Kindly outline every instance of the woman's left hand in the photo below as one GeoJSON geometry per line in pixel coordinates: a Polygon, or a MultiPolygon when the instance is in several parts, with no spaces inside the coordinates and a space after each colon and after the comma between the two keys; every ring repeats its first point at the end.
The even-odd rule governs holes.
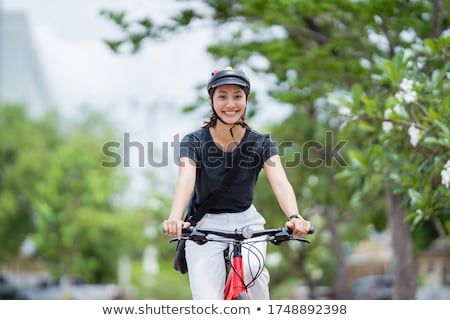
{"type": "Polygon", "coordinates": [[[307,220],[304,219],[300,217],[296,218],[292,218],[284,224],[288,227],[293,230],[293,235],[297,237],[300,237],[305,235],[309,233],[311,228],[311,223],[307,220]]]}

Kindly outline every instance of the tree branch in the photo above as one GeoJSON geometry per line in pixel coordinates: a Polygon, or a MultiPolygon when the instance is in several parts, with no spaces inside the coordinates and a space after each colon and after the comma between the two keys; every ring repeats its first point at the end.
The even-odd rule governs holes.
{"type": "MultiPolygon", "coordinates": [[[[365,114],[363,115],[358,116],[358,118],[369,122],[379,122],[379,123],[387,121],[395,124],[401,126],[408,128],[411,126],[411,122],[409,122],[402,120],[389,119],[380,117],[372,117],[365,114]]],[[[421,125],[418,121],[415,121],[414,124],[418,129],[425,130],[426,128],[421,125]]]]}

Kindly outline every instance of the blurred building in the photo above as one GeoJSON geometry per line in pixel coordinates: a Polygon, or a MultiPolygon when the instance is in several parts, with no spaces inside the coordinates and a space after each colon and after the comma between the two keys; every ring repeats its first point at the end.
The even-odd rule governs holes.
{"type": "Polygon", "coordinates": [[[419,288],[418,297],[421,299],[450,299],[450,252],[447,244],[441,239],[436,239],[431,245],[426,252],[422,253],[418,258],[418,273],[421,284],[421,288],[419,288]]]}
{"type": "MultiPolygon", "coordinates": [[[[375,299],[375,297],[367,294],[375,295],[379,295],[380,299],[386,299],[389,295],[393,284],[392,273],[393,253],[389,238],[387,233],[378,234],[374,232],[368,240],[360,242],[353,251],[347,258],[347,269],[349,280],[355,290],[365,291],[359,297],[365,299],[375,299]]],[[[435,240],[426,251],[421,252],[416,255],[417,271],[419,283],[417,290],[417,299],[450,299],[450,254],[447,244],[441,240],[435,240]]]]}
{"type": "Polygon", "coordinates": [[[392,247],[390,243],[390,239],[387,233],[372,233],[370,239],[361,242],[356,246],[351,254],[347,258],[347,269],[350,283],[362,277],[374,275],[387,275],[392,273],[392,264],[393,254],[392,247]]]}
{"type": "Polygon", "coordinates": [[[16,103],[26,105],[32,115],[41,115],[51,104],[51,97],[47,80],[43,71],[39,56],[39,53],[35,45],[31,29],[26,16],[24,12],[3,11],[0,1],[0,103],[16,103]]]}

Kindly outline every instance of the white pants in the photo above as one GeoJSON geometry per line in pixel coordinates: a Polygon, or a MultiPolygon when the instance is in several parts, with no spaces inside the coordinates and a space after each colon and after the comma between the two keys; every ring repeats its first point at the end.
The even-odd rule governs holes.
{"type": "MultiPolygon", "coordinates": [[[[186,246],[186,256],[190,285],[193,299],[223,300],[226,277],[226,269],[224,261],[224,250],[229,247],[229,243],[212,241],[202,245],[197,244],[192,241],[187,241],[186,246]]],[[[248,245],[244,245],[242,249],[242,256],[244,271],[245,283],[250,282],[261,267],[265,268],[255,282],[253,286],[249,287],[248,291],[252,299],[259,300],[269,300],[269,274],[267,269],[261,265],[265,260],[267,243],[263,241],[251,244],[251,250],[248,250],[248,245]]],[[[212,229],[219,229],[232,231],[245,227],[249,227],[255,230],[262,230],[266,221],[253,205],[244,212],[238,213],[206,214],[203,218],[197,225],[198,228],[212,229]]]]}

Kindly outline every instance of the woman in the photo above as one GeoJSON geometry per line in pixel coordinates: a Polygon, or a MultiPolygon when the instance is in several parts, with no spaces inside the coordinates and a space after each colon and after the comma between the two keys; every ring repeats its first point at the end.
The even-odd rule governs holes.
{"type": "MultiPolygon", "coordinates": [[[[277,148],[268,135],[264,135],[251,130],[245,120],[245,115],[250,89],[250,81],[242,71],[228,68],[214,71],[207,87],[212,109],[211,118],[198,130],[185,136],[181,143],[179,172],[171,209],[168,219],[163,222],[163,231],[168,235],[180,238],[182,229],[191,225],[182,219],[188,204],[198,208],[208,195],[220,185],[225,174],[232,164],[233,149],[248,141],[250,132],[258,136],[251,154],[251,159],[247,159],[247,165],[242,167],[234,182],[197,224],[197,227],[234,230],[246,227],[262,229],[266,221],[253,204],[253,192],[260,170],[264,169],[269,182],[281,208],[287,217],[286,225],[292,229],[295,236],[306,235],[311,224],[300,216],[295,195],[281,163],[277,148]]],[[[189,279],[193,299],[223,299],[226,274],[223,258],[223,253],[227,245],[221,242],[209,242],[201,246],[189,240],[186,244],[186,257],[189,273],[189,279]]],[[[266,268],[248,290],[252,299],[269,299],[269,275],[266,268]]],[[[252,276],[261,261],[253,255],[248,255],[248,250],[243,250],[243,261],[251,263],[244,263],[245,276],[252,276]]],[[[256,246],[265,259],[266,251],[266,242],[258,242],[256,246]]]]}

